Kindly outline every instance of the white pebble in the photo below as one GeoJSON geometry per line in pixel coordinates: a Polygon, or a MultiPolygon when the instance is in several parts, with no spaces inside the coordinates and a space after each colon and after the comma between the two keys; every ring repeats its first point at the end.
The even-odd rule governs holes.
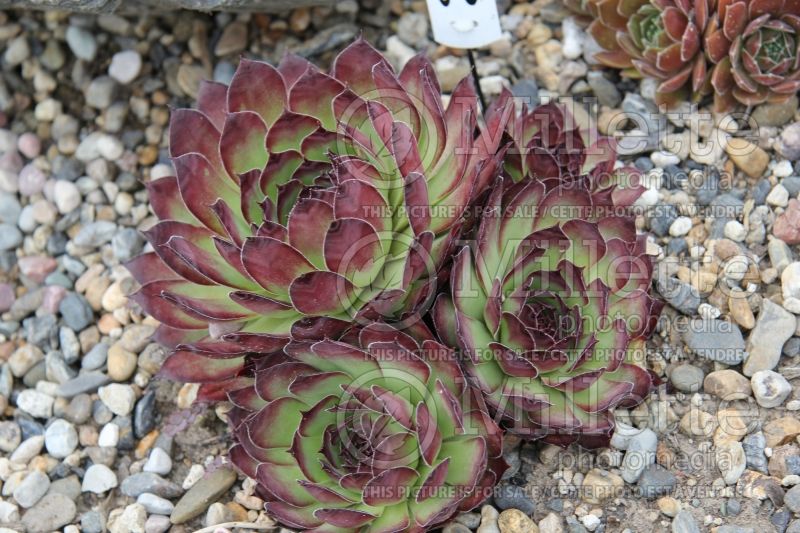
{"type": "Polygon", "coordinates": [[[776,184],[767,196],[766,198],[766,202],[771,205],[777,207],[785,207],[788,205],[789,195],[788,191],[782,184],[776,184]]]}
{"type": "Polygon", "coordinates": [[[146,472],[150,472],[162,475],[169,473],[172,467],[172,461],[168,454],[163,449],[156,447],[152,449],[152,450],[146,463],[142,469],[146,472]]]}
{"type": "Polygon", "coordinates": [[[738,242],[742,242],[745,238],[747,233],[743,225],[739,222],[735,220],[731,220],[726,223],[724,230],[724,235],[729,239],[738,242]]]}
{"type": "Polygon", "coordinates": [[[130,83],[139,75],[142,65],[142,61],[141,57],[136,51],[130,50],[125,50],[117,53],[113,55],[108,71],[109,76],[122,84],[126,85],[130,83]]]}
{"type": "Polygon", "coordinates": [[[682,216],[675,219],[669,228],[669,232],[671,236],[676,237],[684,236],[691,230],[692,226],[692,219],[686,216],[682,216]]]}
{"type": "Polygon", "coordinates": [[[126,416],[132,411],[135,400],[135,394],[133,390],[129,385],[115,383],[99,388],[98,394],[102,402],[115,414],[121,416],[126,416]]]}
{"type": "Polygon", "coordinates": [[[120,430],[119,426],[113,423],[108,423],[102,428],[97,441],[98,446],[105,447],[115,447],[118,443],[120,430]]]}
{"type": "Polygon", "coordinates": [[[190,489],[198,481],[205,475],[205,471],[202,465],[194,464],[190,468],[182,484],[182,488],[186,490],[190,489]]]}
{"type": "Polygon", "coordinates": [[[101,494],[109,490],[118,486],[118,482],[116,474],[109,468],[102,464],[93,464],[85,472],[81,488],[82,492],[91,492],[97,494],[101,494]]]}
{"type": "Polygon", "coordinates": [[[65,180],[57,180],[53,186],[53,200],[60,214],[66,214],[71,212],[81,204],[81,195],[77,186],[72,182],[65,180]]]}
{"type": "Polygon", "coordinates": [[[780,178],[791,176],[793,172],[793,167],[791,162],[787,160],[780,160],[774,167],[772,171],[773,175],[780,178]]]}
{"type": "Polygon", "coordinates": [[[78,436],[74,426],[66,420],[61,419],[57,419],[48,426],[45,432],[45,445],[49,454],[53,457],[59,459],[65,458],[74,451],[78,444],[78,436]]]}
{"type": "Polygon", "coordinates": [[[762,370],[754,373],[751,379],[751,385],[756,400],[759,405],[766,408],[772,408],[780,406],[786,399],[792,391],[791,384],[780,374],[771,370],[762,370]]]}
{"type": "Polygon", "coordinates": [[[656,167],[663,168],[672,165],[677,165],[681,162],[681,158],[677,155],[673,153],[666,151],[658,151],[651,153],[650,158],[656,167]]]}

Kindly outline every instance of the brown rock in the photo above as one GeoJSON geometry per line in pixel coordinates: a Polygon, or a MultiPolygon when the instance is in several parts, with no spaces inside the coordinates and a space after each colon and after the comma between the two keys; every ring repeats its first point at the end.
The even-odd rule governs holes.
{"type": "Polygon", "coordinates": [[[793,440],[796,436],[800,435],[800,421],[793,416],[787,416],[771,421],[764,425],[763,432],[766,438],[766,445],[773,448],[788,443],[793,440]]]}
{"type": "Polygon", "coordinates": [[[247,35],[248,33],[246,24],[242,22],[234,22],[226,26],[220,38],[215,47],[214,52],[216,56],[220,57],[241,52],[245,49],[247,42],[247,35]]]}
{"type": "Polygon", "coordinates": [[[781,479],[790,474],[793,470],[787,462],[787,459],[800,456],[800,449],[793,444],[786,444],[788,445],[779,446],[773,449],[773,453],[769,460],[768,466],[768,470],[771,476],[781,479]]]}
{"type": "Polygon", "coordinates": [[[754,429],[757,422],[757,413],[746,412],[732,407],[727,409],[722,409],[717,412],[717,421],[719,425],[715,431],[714,436],[714,442],[716,446],[722,445],[728,443],[741,441],[748,433],[754,429]]]}
{"type": "Polygon", "coordinates": [[[755,318],[747,300],[745,292],[738,288],[736,289],[732,289],[728,301],[728,306],[732,317],[740,326],[746,329],[752,329],[755,325],[755,318]]]}
{"type": "Polygon", "coordinates": [[[584,478],[580,492],[581,499],[590,504],[598,505],[610,499],[620,496],[624,487],[624,481],[620,476],[601,469],[596,468],[589,471],[584,478]]]}
{"type": "Polygon", "coordinates": [[[777,217],[773,226],[773,235],[778,238],[791,245],[800,244],[800,202],[796,199],[791,199],[786,209],[781,215],[777,217]]]}
{"type": "Polygon", "coordinates": [[[709,373],[705,378],[704,383],[704,391],[721,399],[730,401],[735,400],[745,399],[751,396],[752,391],[750,381],[738,372],[730,369],[726,369],[709,373]]]}
{"type": "Polygon", "coordinates": [[[712,435],[717,426],[717,421],[714,416],[693,406],[683,417],[680,422],[680,428],[687,436],[702,437],[708,437],[712,435]]]}
{"type": "Polygon", "coordinates": [[[730,138],[726,146],[726,150],[731,160],[744,172],[749,176],[753,178],[761,177],[769,164],[770,157],[763,149],[743,138],[730,138]]]}

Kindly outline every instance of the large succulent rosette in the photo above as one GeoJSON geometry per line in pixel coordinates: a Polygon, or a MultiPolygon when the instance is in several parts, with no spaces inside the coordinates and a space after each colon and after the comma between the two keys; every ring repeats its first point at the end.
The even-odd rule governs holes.
{"type": "Polygon", "coordinates": [[[597,59],[609,66],[627,70],[628,74],[636,73],[661,80],[656,92],[657,103],[672,106],[691,97],[696,100],[709,92],[707,60],[703,50],[703,39],[717,0],[601,0],[595,3],[599,17],[591,24],[590,32],[605,51],[597,54],[597,59]]]}
{"type": "Polygon", "coordinates": [[[450,293],[439,296],[433,314],[437,329],[447,343],[462,348],[466,373],[486,395],[487,403],[506,420],[510,432],[562,444],[577,441],[586,446],[605,445],[613,428],[612,407],[635,405],[644,398],[651,388],[651,378],[644,366],[645,341],[653,330],[662,305],[649,294],[652,262],[646,254],[646,236],[636,234],[634,218],[626,211],[642,191],[642,187],[607,185],[619,177],[607,163],[598,171],[568,179],[527,177],[516,183],[507,178],[498,181],[488,202],[474,242],[457,252],[451,275],[450,293]]]}
{"type": "Polygon", "coordinates": [[[161,373],[174,379],[214,384],[242,373],[246,354],[276,352],[292,339],[335,338],[357,320],[401,320],[422,310],[432,300],[441,268],[448,259],[472,198],[493,179],[499,167],[497,151],[503,126],[501,112],[488,112],[483,130],[477,124],[477,99],[468,79],[456,86],[446,110],[442,109],[441,92],[431,65],[423,56],[413,57],[399,74],[361,38],[336,57],[329,76],[297,56],[287,56],[278,67],[243,58],[229,86],[207,82],[201,87],[197,109],[174,110],[170,126],[170,151],[177,175],[148,183],[152,208],[160,221],[145,234],[154,251],[132,261],[128,267],[143,287],[133,298],[162,324],[156,338],[176,350],[161,373]]]}
{"type": "Polygon", "coordinates": [[[415,338],[381,324],[375,324],[349,333],[343,341],[291,342],[282,356],[258,359],[252,384],[229,394],[235,408],[229,414],[237,444],[231,451],[232,462],[247,475],[259,481],[258,494],[266,500],[266,510],[287,527],[312,531],[413,532],[426,530],[450,518],[458,510],[469,510],[484,500],[507,466],[502,459],[501,432],[488,415],[480,396],[467,386],[453,351],[434,341],[421,325],[413,329],[423,337],[415,338]]]}
{"type": "Polygon", "coordinates": [[[750,106],[766,102],[779,103],[786,101],[800,89],[800,0],[720,0],[716,16],[712,21],[709,35],[706,40],[707,54],[714,64],[711,81],[715,90],[715,108],[721,112],[728,111],[738,103],[750,106]]]}

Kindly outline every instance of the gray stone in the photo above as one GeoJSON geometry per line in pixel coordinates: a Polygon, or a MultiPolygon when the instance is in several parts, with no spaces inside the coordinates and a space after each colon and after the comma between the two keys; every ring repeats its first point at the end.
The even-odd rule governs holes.
{"type": "Polygon", "coordinates": [[[142,249],[144,242],[142,235],[136,230],[132,228],[123,228],[114,235],[111,242],[112,248],[115,258],[121,261],[126,261],[134,257],[142,249]]]}
{"type": "Polygon", "coordinates": [[[621,474],[623,479],[629,483],[634,483],[639,479],[643,472],[647,467],[655,462],[658,439],[656,433],[649,429],[644,429],[639,431],[628,440],[626,452],[621,467],[621,474]]]}
{"type": "Polygon", "coordinates": [[[680,510],[672,522],[671,529],[672,533],[700,533],[700,530],[696,522],[690,513],[686,510],[680,510]]]}
{"type": "Polygon", "coordinates": [[[24,508],[29,508],[35,505],[48,490],[50,483],[48,476],[39,470],[32,470],[13,491],[13,497],[20,506],[24,508]]]}
{"type": "Polygon", "coordinates": [[[784,503],[788,509],[795,513],[800,513],[800,485],[796,485],[786,492],[784,499],[784,503]]]}
{"type": "Polygon", "coordinates": [[[497,507],[502,510],[514,508],[519,510],[529,515],[533,515],[536,509],[536,505],[524,488],[510,483],[504,483],[496,488],[494,494],[494,501],[497,507]]]}
{"type": "Polygon", "coordinates": [[[745,343],[739,327],[730,322],[719,320],[713,320],[693,319],[683,335],[684,340],[690,349],[699,356],[709,360],[729,365],[735,365],[741,363],[745,356],[745,343]]]}
{"type": "Polygon", "coordinates": [[[765,298],[761,302],[761,309],[757,319],[755,328],[751,331],[747,344],[747,351],[749,355],[744,363],[742,372],[746,376],[750,377],[760,370],[772,370],[777,364],[781,355],[783,344],[793,335],[797,325],[796,317],[782,307],[765,298]]]}
{"type": "Polygon", "coordinates": [[[59,310],[66,325],[75,331],[81,331],[90,325],[94,319],[93,311],[86,299],[82,296],[72,292],[66,295],[59,304],[59,310]]]}
{"type": "Polygon", "coordinates": [[[611,81],[600,71],[589,71],[586,76],[588,84],[592,89],[600,104],[609,107],[617,107],[621,100],[621,95],[615,84],[611,81]]]}
{"type": "Polygon", "coordinates": [[[79,59],[87,61],[91,61],[95,58],[97,51],[97,43],[91,32],[86,29],[75,26],[68,26],[65,37],[68,45],[75,56],[79,59]]]}
{"type": "Polygon", "coordinates": [[[27,511],[22,518],[22,522],[28,533],[44,533],[59,529],[63,526],[72,522],[76,516],[77,510],[75,503],[64,494],[56,493],[52,493],[43,497],[37,504],[27,511]]]}
{"type": "Polygon", "coordinates": [[[162,515],[170,515],[174,510],[174,506],[170,501],[150,493],[143,493],[137,498],[137,502],[145,508],[148,513],[162,515]]]}
{"type": "Polygon", "coordinates": [[[168,453],[160,448],[156,447],[151,450],[148,460],[143,467],[143,471],[161,475],[166,475],[172,470],[172,461],[168,453]]]}
{"type": "Polygon", "coordinates": [[[134,411],[133,423],[134,429],[134,433],[137,438],[142,438],[155,428],[156,419],[155,396],[155,392],[151,390],[145,393],[137,402],[134,411]]]}
{"type": "Polygon", "coordinates": [[[59,330],[59,345],[65,362],[69,364],[75,363],[80,356],[80,344],[74,331],[66,327],[61,327],[59,330]]]}
{"type": "Polygon", "coordinates": [[[658,465],[654,464],[647,467],[642,473],[638,481],[638,488],[641,495],[646,498],[652,499],[669,494],[673,491],[677,482],[677,478],[673,473],[658,465]]]}
{"type": "Polygon", "coordinates": [[[75,501],[80,496],[81,490],[81,483],[76,475],[70,475],[68,477],[52,481],[48,490],[48,494],[58,493],[67,496],[70,500],[75,501]]]}
{"type": "Polygon", "coordinates": [[[232,469],[222,467],[218,469],[201,479],[187,491],[184,495],[176,504],[170,519],[173,524],[181,524],[201,514],[214,502],[227,492],[236,480],[236,474],[232,469]]]}
{"type": "Polygon", "coordinates": [[[57,390],[57,394],[61,397],[70,398],[79,394],[95,392],[100,387],[110,382],[110,378],[101,372],[93,371],[80,373],[77,377],[60,385],[57,390]]]}
{"type": "Polygon", "coordinates": [[[106,521],[104,515],[97,511],[91,510],[81,514],[81,529],[82,533],[102,533],[105,529],[106,521]]]}
{"type": "Polygon", "coordinates": [[[673,369],[670,375],[670,380],[677,390],[684,392],[696,392],[700,390],[702,386],[704,378],[703,370],[691,364],[681,364],[673,369]]]}
{"type": "Polygon", "coordinates": [[[81,247],[94,248],[98,247],[112,240],[114,235],[117,230],[117,226],[113,222],[107,221],[95,221],[83,226],[78,233],[73,239],[74,244],[81,247]]]}
{"type": "MultiPolygon", "coordinates": [[[[128,496],[136,498],[143,493],[152,493],[165,498],[174,498],[178,496],[182,493],[182,489],[175,484],[153,473],[141,472],[143,473],[134,474],[125,479],[120,486],[122,493],[128,496]]],[[[235,481],[235,473],[233,477],[235,481]]]]}
{"type": "Polygon", "coordinates": [[[0,451],[11,453],[18,447],[21,442],[21,431],[20,427],[16,422],[10,421],[0,421],[0,451]]]}
{"type": "Polygon", "coordinates": [[[81,367],[87,370],[95,370],[100,368],[106,363],[109,346],[104,341],[95,345],[81,360],[81,367]]]}
{"type": "Polygon", "coordinates": [[[671,278],[658,279],[656,283],[656,288],[659,293],[668,303],[683,314],[691,316],[695,314],[702,300],[696,289],[692,286],[677,279],[671,278]]]}
{"type": "Polygon", "coordinates": [[[766,439],[763,432],[759,431],[746,436],[743,440],[742,444],[745,454],[748,468],[767,474],[768,470],[768,462],[765,455],[766,439]]]}
{"type": "Polygon", "coordinates": [[[15,225],[4,223],[0,225],[0,251],[11,250],[15,249],[22,243],[23,237],[22,233],[15,225]]]}

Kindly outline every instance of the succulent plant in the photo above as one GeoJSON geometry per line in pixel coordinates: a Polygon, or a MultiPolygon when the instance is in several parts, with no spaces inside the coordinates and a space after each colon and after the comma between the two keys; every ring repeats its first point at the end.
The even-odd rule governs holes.
{"type": "MultiPolygon", "coordinates": [[[[649,294],[653,264],[645,252],[646,236],[636,234],[634,219],[625,212],[644,189],[634,181],[621,188],[619,178],[635,179],[635,174],[621,174],[613,169],[615,156],[608,141],[599,138],[595,146],[602,147],[591,172],[585,172],[586,160],[572,151],[568,157],[547,157],[539,139],[532,142],[539,152],[516,160],[524,163],[525,177],[514,176],[521,167],[507,164],[508,175],[497,182],[487,204],[474,241],[457,252],[451,274],[450,294],[439,295],[432,317],[445,343],[462,348],[466,372],[486,395],[488,405],[505,419],[511,432],[560,444],[577,441],[586,446],[605,445],[613,428],[610,408],[637,404],[649,391],[652,379],[644,366],[644,344],[655,325],[662,305],[649,294]]],[[[532,110],[531,114],[547,118],[546,124],[560,124],[566,115],[554,105],[532,110]]],[[[549,132],[567,132],[549,139],[574,137],[573,129],[550,128],[549,132]]],[[[515,138],[517,146],[529,146],[528,135],[515,138]]],[[[530,121],[525,112],[515,123],[530,121]]]]}
{"type": "Polygon", "coordinates": [[[716,16],[712,19],[705,45],[707,54],[714,64],[711,81],[715,91],[715,108],[721,112],[729,110],[739,103],[750,106],[766,102],[779,103],[786,101],[800,89],[800,0],[719,0],[716,16]]]}
{"type": "Polygon", "coordinates": [[[278,352],[289,340],[335,338],[358,320],[401,320],[423,309],[432,301],[438,277],[462,226],[464,213],[474,197],[493,180],[499,168],[498,145],[504,125],[502,109],[489,110],[482,128],[478,126],[477,98],[468,78],[455,87],[446,110],[442,109],[440,89],[430,62],[421,55],[411,59],[399,74],[362,38],[338,55],[328,76],[297,56],[287,56],[277,68],[263,62],[242,59],[230,84],[203,83],[196,108],[174,110],[170,125],[170,151],[177,175],[148,182],[152,208],[160,221],[145,234],[153,249],[127,265],[142,287],[132,298],[162,323],[156,338],[175,350],[161,371],[164,376],[185,381],[207,383],[201,394],[220,397],[225,389],[219,382],[237,377],[245,367],[245,354],[278,352]]]}
{"type": "Polygon", "coordinates": [[[484,501],[507,466],[501,457],[501,431],[489,416],[479,396],[467,385],[453,351],[434,341],[422,325],[413,328],[416,338],[380,323],[351,331],[342,341],[290,342],[283,355],[256,360],[253,383],[229,394],[234,407],[229,416],[237,443],[231,451],[232,462],[242,471],[259,482],[257,491],[266,502],[266,511],[287,527],[313,531],[410,532],[425,531],[451,517],[457,511],[470,509],[484,501]]]}
{"type": "Polygon", "coordinates": [[[605,51],[597,54],[597,59],[609,66],[626,70],[627,74],[648,76],[660,81],[656,94],[657,103],[673,106],[690,98],[697,100],[710,91],[707,61],[703,49],[703,38],[707,30],[716,0],[596,0],[594,3],[598,16],[590,27],[590,32],[605,51]]]}

